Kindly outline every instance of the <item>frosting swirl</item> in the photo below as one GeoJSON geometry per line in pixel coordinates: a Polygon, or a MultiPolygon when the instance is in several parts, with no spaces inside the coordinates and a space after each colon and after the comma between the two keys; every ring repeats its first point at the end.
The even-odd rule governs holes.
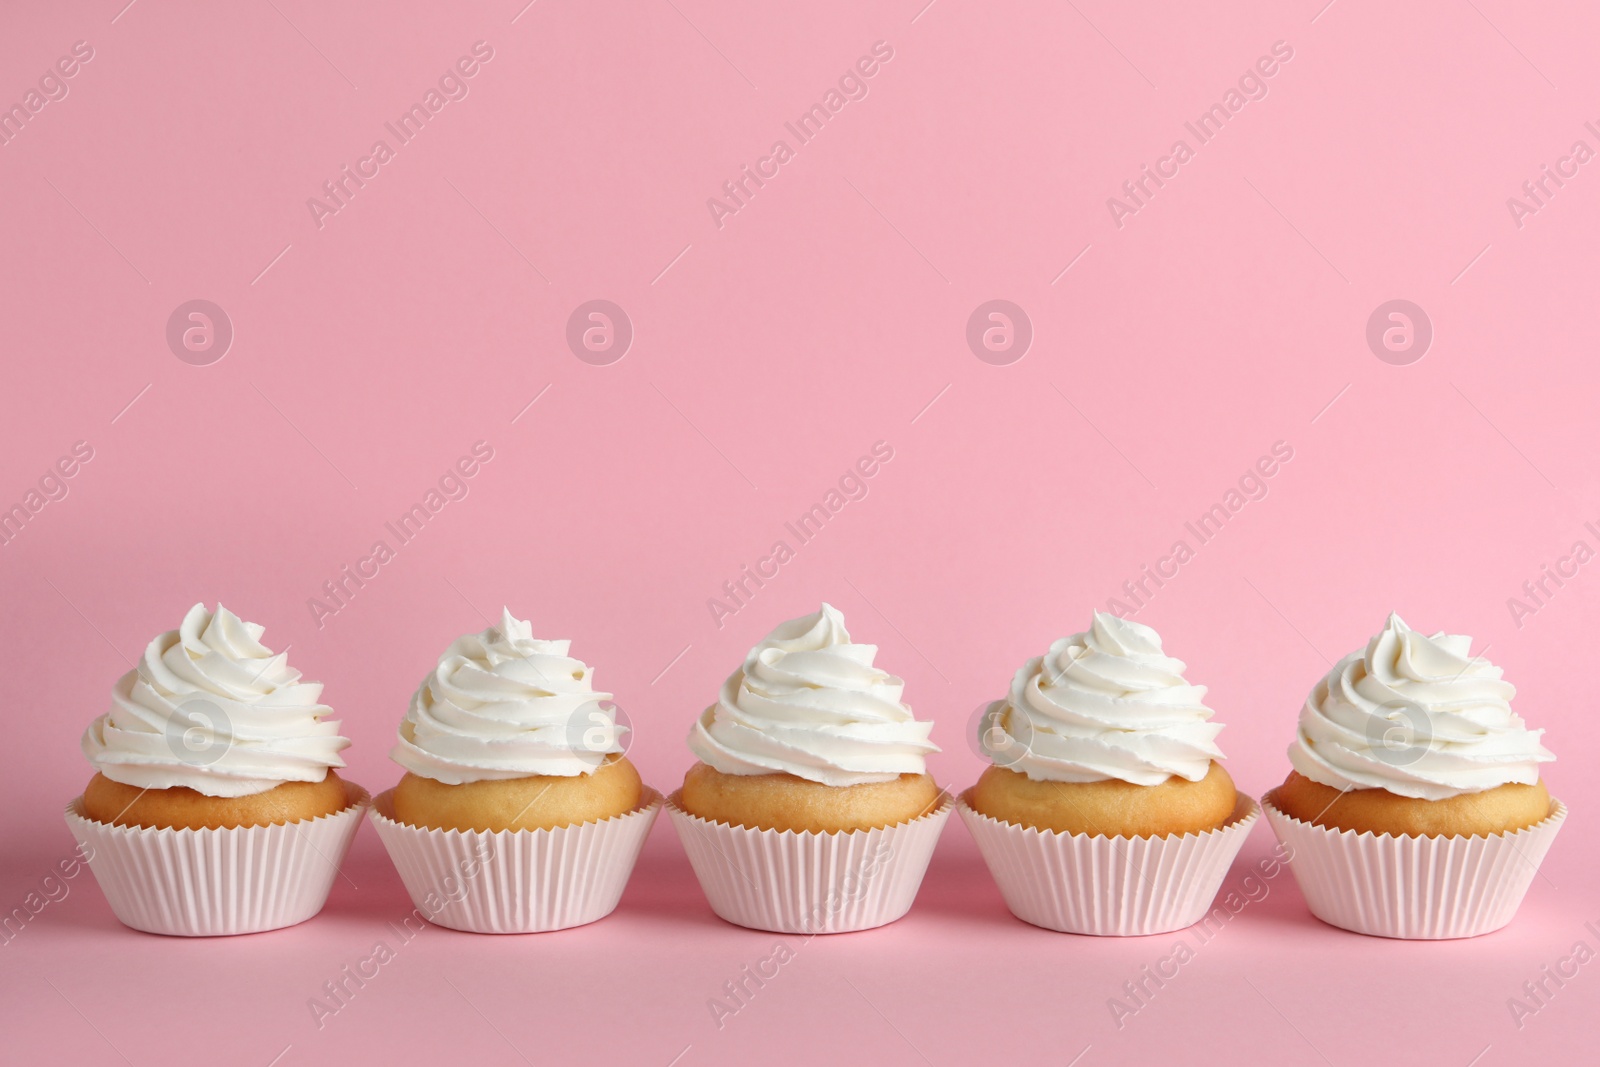
{"type": "Polygon", "coordinates": [[[436,668],[418,685],[390,757],[409,772],[448,784],[538,776],[570,777],[594,772],[607,757],[624,751],[619,739],[628,728],[618,724],[610,693],[592,689],[592,668],[569,655],[570,641],[533,639],[530,622],[517,619],[504,608],[500,625],[455,640],[439,658],[436,668]]]}
{"type": "Polygon", "coordinates": [[[1471,637],[1440,632],[1429,637],[1410,628],[1392,612],[1384,629],[1369,640],[1365,648],[1345,657],[1313,688],[1300,714],[1296,739],[1287,753],[1295,770],[1307,778],[1340,790],[1381,788],[1399,796],[1438,800],[1512,783],[1535,784],[1539,777],[1538,764],[1556,759],[1541,743],[1542,730],[1530,730],[1509,705],[1516,689],[1502,678],[1502,670],[1480,657],[1469,656],[1471,637]]]}
{"type": "Polygon", "coordinates": [[[1206,777],[1212,760],[1224,758],[1214,741],[1223,726],[1208,722],[1213,712],[1202,703],[1207,688],[1186,683],[1184,662],[1164,655],[1159,635],[1146,625],[1097,611],[1090,630],[1055,641],[1044,656],[1031,659],[1014,675],[1008,699],[992,704],[980,724],[979,748],[994,762],[1039,781],[1088,782],[1116,779],[1143,786],[1157,785],[1175,775],[1193,782],[1206,777]]]}
{"type": "Polygon", "coordinates": [[[901,699],[904,681],[872,665],[878,646],[853,643],[839,611],[824,602],[819,612],[782,623],[750,650],[742,666],[726,679],[717,702],[698,718],[688,737],[688,745],[699,759],[722,773],[740,775],[785,773],[834,787],[894,780],[899,774],[926,774],[925,755],[939,750],[929,739],[933,723],[918,721],[901,699]]]}
{"type": "Polygon", "coordinates": [[[274,653],[259,642],[265,627],[243,621],[219,604],[214,614],[198,603],[187,612],[179,628],[152,639],[137,667],[115,682],[110,711],[91,722],[80,743],[85,756],[107,779],[142,788],[188,787],[211,797],[239,797],[260,793],[288,781],[321,782],[329,769],[346,765],[337,754],[351,743],[339,734],[339,721],[322,721],[332,710],[320,702],[322,683],[302,681],[300,673],[287,665],[285,653],[274,653]]]}

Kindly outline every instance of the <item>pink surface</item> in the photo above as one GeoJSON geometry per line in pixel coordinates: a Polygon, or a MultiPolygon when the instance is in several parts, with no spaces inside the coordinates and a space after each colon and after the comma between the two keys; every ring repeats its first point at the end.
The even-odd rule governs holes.
{"type": "MultiPolygon", "coordinates": [[[[377,791],[399,776],[385,754],[409,693],[446,643],[507,604],[596,666],[638,729],[632,755],[652,784],[670,790],[690,763],[682,735],[750,644],[776,621],[834,602],[937,726],[936,776],[963,787],[981,770],[963,735],[976,705],[1001,694],[1013,670],[1188,540],[1194,553],[1139,611],[1212,694],[1235,778],[1257,796],[1283,777],[1295,712],[1317,676],[1398,610],[1414,625],[1470,633],[1519,687],[1518,707],[1562,757],[1547,777],[1573,814],[1513,926],[1469,943],[1392,943],[1342,933],[1314,921],[1285,874],[1119,1027],[1107,1002],[1193,934],[1109,941],[1043,933],[1009,917],[964,828],[949,826],[911,915],[882,931],[806,941],[737,930],[712,917],[663,818],[617,913],[589,929],[499,940],[428,928],[320,1029],[306,1002],[372,950],[410,906],[372,830],[364,827],[324,914],[297,929],[230,940],[167,941],[122,929],[87,875],[0,947],[0,1039],[6,1061],[79,1063],[982,1062],[1558,1063],[1589,1056],[1600,978],[1571,959],[1600,948],[1590,675],[1600,575],[1563,557],[1600,546],[1593,317],[1600,111],[1590,5],[1432,2],[1193,5],[882,3],[415,4],[330,7],[293,0],[212,5],[102,2],[11,6],[0,29],[0,101],[24,106],[0,148],[5,395],[0,502],[43,505],[0,550],[8,698],[0,908],[18,908],[72,846],[60,810],[89,777],[77,740],[142,645],[202,599],[262,622],[344,717],[352,778],[377,791]],[[317,618],[307,601],[352,566],[480,440],[494,455],[339,611],[317,618]],[[894,454],[807,544],[785,531],[881,440],[894,454]],[[1185,531],[1279,443],[1294,452],[1207,543],[1185,531]],[[794,958],[719,1030],[707,1002],[784,940],[794,958]],[[795,551],[739,611],[716,618],[707,602],[785,539],[795,551]],[[441,83],[440,110],[405,144],[385,129],[441,83]],[[1421,307],[1410,348],[1384,348],[1388,301],[1421,307]],[[786,128],[839,85],[838,112],[804,143],[786,128]],[[1237,111],[1203,142],[1186,127],[1238,86],[1237,111]],[[1521,613],[1507,604],[1548,565],[1569,575],[1521,613]],[[1507,1002],[1541,978],[1553,995],[1518,1019],[1507,1002]],[[578,316],[593,299],[621,307],[632,328],[578,316]],[[754,194],[714,211],[706,202],[737,178],[754,194]],[[1024,309],[1006,324],[973,311],[997,299],[1024,309]],[[210,340],[184,304],[212,304],[210,340]]],[[[1228,880],[1236,888],[1273,845],[1260,825],[1228,880]]]]}

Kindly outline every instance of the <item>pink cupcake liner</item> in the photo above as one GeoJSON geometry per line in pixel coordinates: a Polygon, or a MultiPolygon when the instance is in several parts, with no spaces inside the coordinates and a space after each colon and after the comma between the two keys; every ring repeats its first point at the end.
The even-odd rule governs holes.
{"type": "Polygon", "coordinates": [[[638,806],[626,814],[573,826],[551,829],[490,832],[424,829],[395,820],[390,789],[374,799],[372,821],[421,917],[440,926],[473,933],[502,934],[548,932],[592,923],[614,912],[662,804],[660,793],[645,786],[638,806]]]}
{"type": "Polygon", "coordinates": [[[667,799],[667,809],[713,911],[724,920],[748,928],[774,932],[811,934],[851,932],[879,927],[902,918],[911,907],[954,801],[947,796],[937,809],[909,821],[879,829],[824,833],[751,829],[702,819],[681,809],[677,791],[667,799]]]}
{"type": "Polygon", "coordinates": [[[211,936],[256,933],[295,925],[320,913],[369,802],[367,791],[347,781],[348,807],[334,814],[288,823],[228,829],[163,829],[120,826],[88,819],[78,796],[65,809],[66,822],[77,841],[89,851],[91,869],[118,920],[136,930],[174,936],[211,936]]]}
{"type": "Polygon", "coordinates": [[[1548,818],[1519,831],[1483,836],[1438,837],[1381,835],[1326,828],[1294,818],[1274,806],[1269,792],[1262,804],[1276,837],[1291,851],[1290,864],[1312,914],[1330,925],[1369,935],[1406,939],[1445,939],[1477,936],[1505,927],[1514,917],[1542,861],[1566,817],[1567,807],[1555,800],[1548,818]]]}
{"type": "Polygon", "coordinates": [[[1256,801],[1240,792],[1233,814],[1222,827],[1200,833],[1133,838],[1061,833],[1001,821],[973,810],[963,793],[958,809],[1013,914],[1027,923],[1059,932],[1108,936],[1152,935],[1185,928],[1199,921],[1211,907],[1230,866],[1260,814],[1256,801]]]}

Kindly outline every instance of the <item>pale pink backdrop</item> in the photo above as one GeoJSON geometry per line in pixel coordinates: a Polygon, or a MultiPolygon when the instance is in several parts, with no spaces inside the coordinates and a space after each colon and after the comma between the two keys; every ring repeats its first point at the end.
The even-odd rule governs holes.
{"type": "MultiPolygon", "coordinates": [[[[1591,6],[1479,0],[1202,5],[726,2],[377,4],[96,2],[12,6],[0,20],[0,103],[24,106],[0,151],[5,382],[0,504],[15,505],[80,440],[94,453],[0,552],[6,688],[0,909],[17,908],[73,845],[60,812],[89,776],[77,738],[144,644],[202,599],[261,622],[344,718],[352,778],[377,790],[399,776],[385,754],[410,692],[448,640],[508,606],[595,666],[637,727],[632,755],[653,785],[670,790],[690,763],[684,731],[751,643],[777,620],[835,603],[936,728],[935,775],[961,788],[981,769],[964,736],[973,707],[1001,693],[1015,667],[1106,605],[1280,440],[1294,456],[1139,612],[1211,692],[1235,778],[1256,795],[1282,779],[1295,713],[1317,677],[1398,609],[1414,626],[1470,633],[1519,687],[1517,706],[1561,757],[1547,778],[1573,814],[1513,926],[1473,942],[1400,944],[1321,926],[1285,874],[1119,1029],[1107,1002],[1188,934],[1116,941],[1049,934],[1011,919],[962,826],[951,823],[912,914],[889,929],[806,942],[736,929],[713,918],[664,819],[615,915],[584,930],[498,940],[429,928],[320,1030],[306,1004],[411,907],[373,832],[365,828],[322,916],[292,930],[228,940],[163,940],[121,928],[86,874],[0,948],[0,1042],[6,1062],[320,1064],[363,1062],[908,1063],[1560,1063],[1590,1057],[1600,975],[1590,964],[1519,1021],[1507,1001],[1597,933],[1593,684],[1600,564],[1583,568],[1520,619],[1506,603],[1600,524],[1594,313],[1600,163],[1561,162],[1600,116],[1591,6]],[[742,610],[717,624],[707,604],[880,440],[894,457],[742,610]],[[494,457],[342,610],[318,623],[307,604],[480,440],[494,457]],[[481,40],[493,56],[335,214],[307,207],[397,119],[481,40]],[[600,298],[624,309],[634,338],[618,363],[580,361],[565,341],[573,309],[600,298]],[[1020,362],[980,361],[965,339],[974,308],[998,298],[1024,310],[1034,337],[1020,362]],[[167,319],[189,300],[212,301],[233,324],[229,351],[173,354],[167,319]],[[1427,353],[1369,348],[1368,316],[1389,300],[1411,300],[1433,325],[1427,353]],[[706,1002],[782,939],[796,958],[720,1030],[706,1002]],[[891,54],[807,144],[786,130],[877,45],[891,54]],[[1206,144],[1185,129],[1281,43],[1290,54],[1206,144]],[[795,152],[738,212],[717,219],[706,203],[783,138],[795,152]],[[1106,202],[1181,139],[1195,151],[1121,226],[1106,202]],[[93,56],[33,100],[25,97],[81,40],[93,56]],[[1569,174],[1536,204],[1521,191],[1548,164],[1569,174]]],[[[1273,843],[1259,826],[1228,883],[1234,888],[1273,843]]]]}

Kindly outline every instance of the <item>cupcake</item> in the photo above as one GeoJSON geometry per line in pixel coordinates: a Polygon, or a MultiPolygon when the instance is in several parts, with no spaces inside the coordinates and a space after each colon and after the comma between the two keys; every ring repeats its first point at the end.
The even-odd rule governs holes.
{"type": "Polygon", "coordinates": [[[1222,729],[1203,702],[1207,688],[1186,682],[1183,662],[1165,655],[1159,635],[1147,625],[1096,612],[1090,630],[1054,642],[1044,656],[1031,659],[1014,675],[1008,698],[988,705],[978,721],[978,748],[993,763],[964,795],[959,808],[1014,915],[1036,925],[1065,932],[1118,935],[1161,933],[1191,925],[1205,914],[1258,813],[1253,800],[1236,792],[1215,739],[1222,729]]]}
{"type": "Polygon", "coordinates": [[[308,681],[260,641],[264,628],[242,620],[219,605],[214,613],[197,603],[178,628],[152,640],[136,668],[120,678],[113,688],[111,709],[90,724],[80,745],[96,773],[67,810],[67,823],[80,842],[93,850],[92,869],[119,920],[136,929],[165,934],[200,935],[248,933],[294,925],[320,912],[367,803],[365,791],[337,776],[339,752],[349,745],[321,699],[322,684],[308,681]]]}
{"type": "Polygon", "coordinates": [[[1555,758],[1541,743],[1542,730],[1530,730],[1509,704],[1516,692],[1497,666],[1470,654],[1470,636],[1417,632],[1392,613],[1383,630],[1341,661],[1313,688],[1300,714],[1297,735],[1288,752],[1292,769],[1285,783],[1263,798],[1270,824],[1293,853],[1292,866],[1312,913],[1330,924],[1363,933],[1402,938],[1471,937],[1509,924],[1567,811],[1549,796],[1538,766],[1555,758]]]}
{"type": "Polygon", "coordinates": [[[422,918],[443,926],[480,933],[520,933],[561,929],[596,921],[614,910],[659,809],[660,799],[623,755],[626,726],[620,724],[609,693],[593,689],[591,667],[569,655],[570,641],[534,639],[531,624],[503,611],[500,625],[452,642],[414,694],[391,756],[406,772],[396,787],[375,799],[373,820],[422,918]]]}
{"type": "Polygon", "coordinates": [[[865,929],[897,920],[909,910],[952,804],[926,771],[925,755],[939,750],[930,742],[931,723],[919,721],[901,700],[904,682],[873,665],[877,647],[852,642],[840,611],[826,604],[816,613],[781,624],[754,647],[689,732],[688,745],[698,759],[668,808],[714,912],[737,925],[779,932],[815,933],[865,929]]]}

